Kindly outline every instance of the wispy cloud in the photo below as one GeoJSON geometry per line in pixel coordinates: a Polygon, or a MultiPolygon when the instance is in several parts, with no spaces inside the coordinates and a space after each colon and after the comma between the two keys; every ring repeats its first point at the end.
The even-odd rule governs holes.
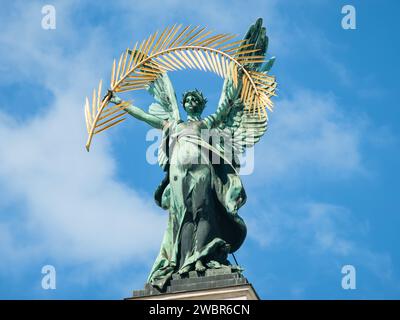
{"type": "MultiPolygon", "coordinates": [[[[255,173],[251,176],[245,177],[245,184],[248,188],[250,196],[247,210],[250,214],[246,218],[249,228],[249,237],[258,243],[260,250],[271,257],[277,248],[300,256],[303,262],[307,261],[312,268],[315,278],[322,277],[324,272],[328,270],[334,274],[340,274],[340,269],[343,262],[353,264],[361,270],[366,270],[385,285],[395,290],[397,280],[393,276],[393,262],[389,252],[371,249],[367,239],[372,235],[367,218],[339,204],[319,201],[317,195],[310,196],[301,190],[311,181],[315,181],[313,185],[326,185],[333,183],[338,186],[354,179],[370,179],[371,173],[367,164],[365,150],[366,144],[373,145],[389,134],[382,128],[371,128],[371,121],[362,113],[356,114],[346,111],[346,105],[338,105],[337,98],[331,93],[325,94],[299,88],[290,95],[286,94],[278,103],[279,108],[271,117],[269,130],[264,140],[255,146],[255,173]]],[[[314,280],[310,278],[304,282],[287,284],[287,290],[293,286],[292,296],[298,298],[307,296],[308,288],[314,280]]]]}
{"type": "Polygon", "coordinates": [[[362,158],[362,139],[368,136],[368,122],[364,117],[349,114],[345,115],[343,107],[339,107],[332,94],[323,94],[301,89],[280,100],[276,111],[271,117],[270,126],[263,140],[255,148],[255,162],[256,174],[248,178],[249,184],[271,184],[284,179],[293,181],[301,175],[316,173],[321,177],[330,178],[347,177],[356,174],[362,174],[365,170],[362,158]]]}
{"type": "MultiPolygon", "coordinates": [[[[45,256],[64,265],[82,263],[90,266],[88,276],[95,270],[107,272],[127,261],[135,260],[137,265],[143,263],[148,264],[150,252],[154,253],[161,240],[165,220],[151,200],[115,179],[116,164],[106,139],[97,142],[96,148],[88,154],[84,149],[85,134],[82,119],[82,98],[97,77],[92,71],[102,69],[94,66],[103,58],[93,59],[102,48],[101,44],[106,41],[107,35],[98,29],[88,30],[59,28],[52,34],[40,29],[40,6],[35,3],[13,8],[27,16],[15,21],[6,18],[6,27],[10,32],[1,33],[0,43],[14,53],[2,52],[1,57],[7,64],[7,69],[14,71],[7,76],[2,75],[2,81],[34,81],[54,95],[52,101],[43,101],[47,112],[35,115],[24,121],[19,121],[0,111],[0,189],[7,199],[2,199],[0,223],[1,255],[0,267],[9,269],[28,264],[32,257],[45,256]],[[80,34],[89,37],[86,46],[76,50],[72,55],[66,44],[80,34]],[[29,34],[28,41],[21,41],[13,36],[18,33],[29,34]],[[12,204],[13,210],[8,211],[12,204]]],[[[72,26],[72,8],[61,5],[57,7],[59,19],[72,26]]],[[[24,104],[15,106],[20,112],[29,111],[29,96],[24,104]]],[[[11,11],[11,18],[16,11],[11,11]]]]}
{"type": "MultiPolygon", "coordinates": [[[[368,242],[370,231],[368,220],[358,220],[352,212],[345,207],[327,203],[300,201],[291,201],[290,203],[282,204],[266,205],[263,210],[258,210],[256,215],[247,219],[249,226],[249,232],[250,238],[257,242],[262,250],[272,255],[271,251],[275,248],[301,256],[304,262],[309,261],[315,274],[321,276],[327,272],[339,275],[342,264],[353,264],[359,271],[368,272],[381,281],[389,288],[396,288],[398,282],[393,276],[393,261],[388,253],[370,249],[368,242]]],[[[303,283],[303,292],[305,287],[310,286],[314,280],[309,279],[310,284],[303,283]]],[[[296,294],[301,294],[296,290],[296,294]]]]}

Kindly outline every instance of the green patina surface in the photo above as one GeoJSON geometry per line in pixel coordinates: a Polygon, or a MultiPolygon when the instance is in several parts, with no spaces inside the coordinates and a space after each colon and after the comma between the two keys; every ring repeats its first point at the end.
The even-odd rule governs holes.
{"type": "MultiPolygon", "coordinates": [[[[267,120],[258,116],[245,113],[240,98],[241,82],[239,76],[239,85],[235,88],[229,79],[225,80],[220,101],[215,113],[203,119],[200,116],[207,102],[199,90],[185,92],[183,99],[183,108],[187,114],[187,122],[180,119],[176,96],[167,73],[151,84],[148,90],[157,101],[151,105],[148,112],[131,105],[126,109],[130,115],[147,123],[151,126],[162,130],[162,142],[159,148],[158,160],[165,173],[165,177],[155,192],[155,202],[169,213],[168,222],[159,254],[148,277],[148,282],[162,291],[174,273],[183,274],[193,270],[203,272],[208,269],[231,267],[227,257],[241,246],[246,236],[246,225],[237,210],[246,202],[246,195],[238,172],[240,168],[237,157],[246,147],[254,145],[266,131],[267,120]],[[235,138],[222,143],[210,144],[203,134],[207,130],[216,132],[221,135],[235,138]],[[228,156],[228,145],[234,156],[228,156]],[[216,157],[223,161],[215,163],[216,157]]],[[[247,32],[245,39],[260,50],[256,55],[265,55],[268,43],[265,29],[260,18],[247,32]]],[[[271,59],[262,64],[246,65],[246,69],[267,73],[275,60],[271,59]]],[[[121,99],[114,94],[111,101],[120,104],[121,99]]]]}

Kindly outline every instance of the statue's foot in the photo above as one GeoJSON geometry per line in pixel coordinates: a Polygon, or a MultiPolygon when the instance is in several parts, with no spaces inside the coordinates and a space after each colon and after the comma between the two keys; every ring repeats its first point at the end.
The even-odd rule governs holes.
{"type": "Polygon", "coordinates": [[[191,270],[191,266],[189,265],[183,268],[178,271],[179,274],[182,275],[189,272],[191,270]]]}
{"type": "Polygon", "coordinates": [[[198,272],[203,272],[207,269],[206,268],[203,264],[201,260],[198,260],[195,265],[195,270],[198,272]]]}

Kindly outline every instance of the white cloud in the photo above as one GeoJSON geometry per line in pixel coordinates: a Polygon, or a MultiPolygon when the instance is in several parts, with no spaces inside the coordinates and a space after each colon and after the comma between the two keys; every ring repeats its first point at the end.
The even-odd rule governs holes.
{"type": "Polygon", "coordinates": [[[348,177],[358,173],[364,173],[362,158],[362,137],[368,136],[367,123],[365,119],[344,112],[342,108],[338,106],[333,96],[329,94],[320,94],[305,90],[297,90],[290,97],[286,97],[276,102],[276,110],[270,117],[270,126],[262,141],[255,146],[255,174],[249,178],[250,185],[254,185],[274,183],[283,179],[294,180],[300,175],[317,173],[320,177],[348,177]]]}
{"type": "Polygon", "coordinates": [[[369,231],[368,221],[356,219],[353,213],[344,207],[327,203],[298,201],[278,205],[270,206],[258,211],[257,217],[250,217],[246,219],[249,227],[249,237],[258,243],[262,248],[267,249],[274,247],[287,248],[300,252],[304,259],[312,259],[316,266],[328,265],[332,267],[344,260],[362,269],[367,269],[380,279],[387,281],[392,279],[393,273],[393,264],[389,254],[369,249],[367,242],[369,231]]]}
{"type": "Polygon", "coordinates": [[[362,114],[357,115],[346,110],[346,105],[339,106],[334,94],[323,94],[300,88],[277,102],[275,111],[271,116],[269,129],[263,139],[255,148],[255,171],[253,175],[246,178],[246,184],[251,193],[250,208],[255,214],[245,218],[249,228],[248,236],[266,250],[273,248],[288,248],[302,253],[303,259],[308,259],[318,266],[327,264],[331,267],[344,259],[356,265],[367,269],[380,279],[386,281],[391,279],[393,267],[391,257],[388,253],[370,249],[368,244],[363,241],[368,238],[369,230],[368,220],[355,218],[356,214],[339,205],[309,200],[300,189],[304,184],[304,179],[313,180],[322,185],[333,181],[338,182],[356,177],[368,178],[370,174],[365,164],[364,144],[373,142],[375,135],[382,129],[376,128],[373,136],[369,119],[362,114]],[[288,190],[285,185],[295,185],[294,190],[299,189],[298,195],[289,194],[283,198],[274,196],[280,193],[275,189],[288,190]],[[274,199],[268,201],[258,193],[264,188],[268,199],[274,199]]]}
{"type": "Polygon", "coordinates": [[[82,114],[69,107],[79,101],[61,98],[62,102],[56,103],[52,113],[19,126],[0,121],[0,134],[3,139],[0,149],[1,164],[0,173],[2,182],[9,192],[13,191],[27,202],[28,210],[27,220],[34,224],[54,252],[67,258],[76,257],[89,260],[107,257],[111,261],[125,256],[140,255],[157,244],[157,238],[147,232],[154,227],[161,232],[161,218],[155,213],[154,204],[145,202],[132,190],[114,180],[115,164],[108,149],[98,142],[95,150],[88,154],[83,147],[84,132],[77,120],[82,114]],[[67,252],[60,251],[64,247],[69,248],[67,252]]]}
{"type": "MultiPolygon", "coordinates": [[[[244,30],[260,16],[277,23],[274,18],[276,13],[276,0],[270,1],[249,1],[251,2],[235,1],[228,5],[227,2],[207,0],[199,2],[194,5],[192,3],[178,0],[154,1],[139,2],[134,5],[128,0],[120,0],[117,4],[124,9],[124,11],[134,15],[140,21],[145,16],[148,21],[157,21],[157,25],[168,24],[172,21],[181,22],[185,21],[195,24],[201,23],[211,28],[215,28],[220,32],[231,32],[236,29],[244,30]],[[226,9],[229,5],[229,10],[226,9]]],[[[130,21],[135,24],[138,22],[134,19],[130,21]]],[[[148,22],[146,27],[153,27],[148,22]]]]}
{"type": "MultiPolygon", "coordinates": [[[[86,133],[84,128],[82,108],[83,98],[108,63],[102,64],[107,48],[101,48],[108,35],[99,28],[87,31],[75,28],[72,22],[72,11],[68,6],[55,5],[60,18],[72,28],[66,30],[59,28],[54,31],[45,31],[35,26],[40,26],[40,6],[36,3],[18,7],[16,11],[21,13],[21,19],[15,22],[7,18],[5,25],[10,32],[3,32],[0,38],[1,44],[14,54],[4,52],[0,55],[7,62],[7,69],[15,72],[7,77],[2,77],[2,81],[35,81],[55,95],[51,103],[42,101],[46,111],[32,116],[27,121],[18,121],[0,111],[0,188],[9,199],[2,201],[2,207],[0,235],[3,239],[0,254],[7,257],[0,262],[6,264],[15,260],[29,262],[33,251],[67,264],[79,262],[89,263],[94,268],[108,268],[134,258],[137,263],[148,262],[148,254],[159,246],[163,232],[166,216],[160,214],[152,200],[139,194],[115,179],[116,164],[106,139],[97,139],[95,148],[88,154],[84,148],[86,133]],[[86,46],[72,53],[67,51],[69,43],[73,46],[78,35],[89,37],[86,46]],[[10,217],[6,205],[12,202],[21,209],[17,216],[10,217]],[[29,33],[28,41],[22,41],[14,35],[29,33]],[[26,238],[30,241],[29,245],[20,245],[26,238]],[[23,235],[16,232],[16,225],[23,235]],[[102,51],[101,57],[96,56],[102,51]]],[[[22,111],[30,106],[28,96],[25,105],[14,106],[22,111]]]]}

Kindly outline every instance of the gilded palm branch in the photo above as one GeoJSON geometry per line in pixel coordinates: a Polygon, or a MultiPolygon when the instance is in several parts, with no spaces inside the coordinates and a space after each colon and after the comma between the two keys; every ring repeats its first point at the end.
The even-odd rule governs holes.
{"type": "Polygon", "coordinates": [[[258,49],[252,49],[253,44],[245,44],[244,40],[230,41],[236,36],[228,34],[219,34],[211,36],[212,32],[202,28],[188,26],[184,28],[175,25],[164,30],[160,35],[156,32],[140,43],[136,43],[134,47],[122,53],[117,64],[115,59],[112,67],[110,89],[105,98],[101,101],[101,81],[97,92],[93,91],[92,107],[91,111],[88,99],[86,100],[85,113],[89,137],[86,146],[88,151],[93,137],[93,136],[123,121],[126,104],[122,104],[111,107],[108,106],[111,92],[123,92],[144,89],[161,74],[170,71],[175,71],[187,68],[213,72],[224,78],[231,78],[234,86],[238,86],[240,73],[242,78],[241,98],[245,106],[246,110],[266,114],[265,108],[272,110],[271,96],[275,95],[275,79],[263,72],[249,71],[243,66],[252,63],[260,63],[264,61],[264,55],[253,55],[258,49]]]}

